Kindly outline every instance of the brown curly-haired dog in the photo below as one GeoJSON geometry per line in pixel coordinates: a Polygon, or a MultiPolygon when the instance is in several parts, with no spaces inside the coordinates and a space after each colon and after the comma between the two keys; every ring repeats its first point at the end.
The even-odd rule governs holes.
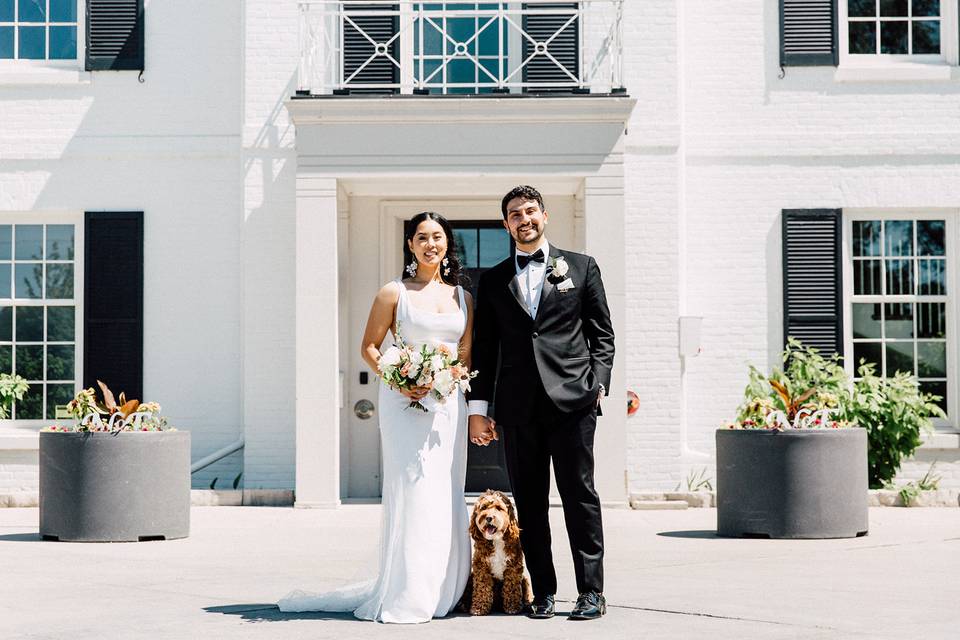
{"type": "Polygon", "coordinates": [[[517,614],[532,600],[532,590],[528,579],[524,574],[523,554],[520,543],[520,530],[513,506],[509,498],[501,492],[488,490],[479,497],[473,508],[470,525],[470,534],[474,541],[472,565],[472,575],[462,602],[469,605],[469,612],[473,615],[486,615],[490,613],[496,601],[501,601],[504,613],[517,614]]]}

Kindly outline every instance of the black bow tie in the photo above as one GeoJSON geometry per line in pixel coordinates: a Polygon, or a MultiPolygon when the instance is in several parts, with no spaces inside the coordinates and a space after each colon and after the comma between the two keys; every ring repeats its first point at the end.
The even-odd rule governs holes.
{"type": "Polygon", "coordinates": [[[538,249],[536,252],[530,255],[526,255],[518,254],[516,257],[518,266],[522,270],[531,262],[537,262],[541,264],[545,262],[545,257],[542,249],[538,249]]]}

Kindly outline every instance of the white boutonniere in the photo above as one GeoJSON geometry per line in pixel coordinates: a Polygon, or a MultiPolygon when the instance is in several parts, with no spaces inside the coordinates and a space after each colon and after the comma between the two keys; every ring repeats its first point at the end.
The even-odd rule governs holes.
{"type": "Polygon", "coordinates": [[[571,289],[575,288],[573,282],[570,278],[566,278],[561,282],[556,285],[557,290],[560,292],[565,292],[571,289]]]}
{"type": "Polygon", "coordinates": [[[568,270],[568,265],[562,256],[552,258],[551,263],[551,268],[550,277],[556,279],[564,278],[568,270]]]}

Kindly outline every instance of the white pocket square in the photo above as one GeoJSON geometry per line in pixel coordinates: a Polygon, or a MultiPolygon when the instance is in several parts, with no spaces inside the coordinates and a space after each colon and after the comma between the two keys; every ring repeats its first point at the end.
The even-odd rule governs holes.
{"type": "Polygon", "coordinates": [[[566,278],[566,279],[556,285],[557,291],[564,292],[574,288],[573,282],[570,278],[566,278]]]}

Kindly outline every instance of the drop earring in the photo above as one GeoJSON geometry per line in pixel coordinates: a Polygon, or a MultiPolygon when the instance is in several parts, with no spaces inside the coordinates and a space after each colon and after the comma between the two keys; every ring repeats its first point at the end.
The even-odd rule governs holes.
{"type": "Polygon", "coordinates": [[[418,263],[415,257],[412,262],[405,267],[405,270],[411,278],[415,276],[417,272],[417,267],[418,263]]]}
{"type": "Polygon", "coordinates": [[[448,258],[444,257],[442,261],[442,266],[444,267],[443,271],[443,275],[445,276],[449,276],[450,274],[449,262],[448,258]]]}

